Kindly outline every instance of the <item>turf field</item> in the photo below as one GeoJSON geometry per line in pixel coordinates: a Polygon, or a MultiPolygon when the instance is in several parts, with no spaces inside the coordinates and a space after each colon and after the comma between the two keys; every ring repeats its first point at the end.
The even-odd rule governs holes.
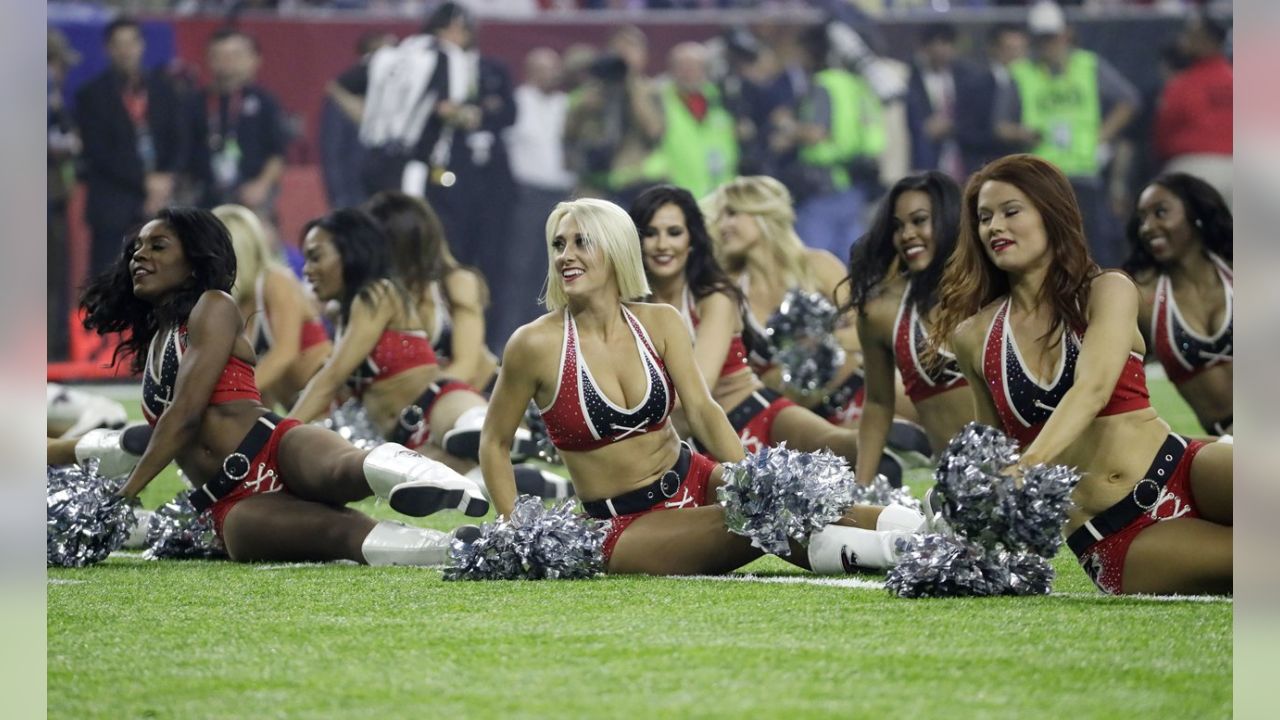
{"type": "MultiPolygon", "coordinates": [[[[888,596],[877,575],[817,579],[775,558],[764,558],[727,579],[599,578],[592,581],[445,583],[437,570],[353,566],[239,566],[227,562],[149,561],[121,552],[94,568],[48,570],[48,717],[68,718],[729,717],[735,718],[808,717],[954,718],[1227,717],[1232,711],[1232,602],[1099,596],[1065,548],[1055,562],[1059,575],[1050,597],[908,601],[888,596]]],[[[1194,418],[1166,381],[1151,379],[1152,400],[1178,431],[1197,433],[1194,418]]],[[[179,490],[177,477],[166,473],[143,496],[152,508],[179,490]]],[[[423,524],[447,529],[465,520],[459,513],[440,513],[423,524]]],[[[394,517],[385,506],[361,505],[377,517],[394,517]]],[[[918,471],[912,487],[922,493],[929,475],[918,471]]]]}

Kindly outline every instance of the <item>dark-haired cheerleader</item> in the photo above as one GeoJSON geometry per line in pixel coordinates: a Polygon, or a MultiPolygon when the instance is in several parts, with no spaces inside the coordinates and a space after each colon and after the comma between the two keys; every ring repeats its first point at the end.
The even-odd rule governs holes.
{"type": "Polygon", "coordinates": [[[445,559],[451,536],[441,532],[374,520],[342,505],[377,494],[399,511],[420,516],[451,507],[482,516],[489,507],[474,484],[444,466],[393,443],[368,451],[359,450],[331,431],[274,416],[263,404],[254,379],[255,354],[244,334],[244,320],[229,292],[236,278],[235,256],[227,229],[214,215],[202,209],[173,208],[162,210],[124,243],[112,268],[90,281],[81,301],[90,330],[126,333],[116,357],[131,357],[133,370],[143,374],[143,411],[155,431],[120,493],[134,498],[171,462],[176,462],[197,489],[189,497],[198,510],[209,509],[231,559],[242,561],[352,560],[372,564],[441,564],[445,559]]]}

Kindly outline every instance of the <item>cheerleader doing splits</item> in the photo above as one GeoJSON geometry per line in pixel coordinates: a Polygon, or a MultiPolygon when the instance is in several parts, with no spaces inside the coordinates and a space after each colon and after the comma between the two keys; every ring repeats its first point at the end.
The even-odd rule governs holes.
{"type": "Polygon", "coordinates": [[[878,206],[870,231],[855,246],[849,262],[849,307],[856,311],[858,335],[861,340],[867,395],[858,429],[861,458],[858,465],[858,477],[875,470],[873,460],[882,451],[891,432],[896,405],[895,368],[901,376],[905,389],[933,448],[941,448],[973,418],[973,401],[968,385],[951,352],[944,349],[932,356],[927,353],[930,326],[937,313],[938,286],[945,266],[955,247],[960,217],[960,190],[949,176],[935,171],[900,179],[878,206]]]}
{"type": "MultiPolygon", "coordinates": [[[[619,573],[680,574],[727,572],[760,556],[749,540],[725,529],[723,508],[714,502],[723,471],[713,460],[681,444],[668,419],[678,393],[691,429],[714,457],[727,462],[744,458],[742,443],[703,382],[684,321],[674,307],[635,302],[649,294],[636,226],[624,210],[603,200],[584,199],[558,205],[547,220],[548,282],[545,303],[551,312],[517,330],[507,345],[482,437],[481,464],[497,512],[510,513],[517,495],[508,454],[511,439],[531,398],[540,407],[549,435],[560,452],[587,513],[608,523],[604,548],[607,570],[619,573]]],[[[845,525],[831,525],[810,537],[807,550],[797,546],[788,561],[821,572],[843,572],[857,565],[885,568],[895,560],[894,538],[922,527],[922,515],[897,505],[884,508],[855,505],[845,516],[845,525]]]]}
{"type": "Polygon", "coordinates": [[[116,349],[116,357],[132,357],[133,370],[143,374],[143,413],[155,431],[120,493],[133,498],[174,460],[197,488],[189,497],[197,509],[208,509],[232,559],[289,561],[346,559],[373,564],[439,564],[445,560],[450,537],[442,532],[377,521],[342,505],[376,494],[400,511],[419,516],[454,507],[482,516],[489,507],[474,484],[446,467],[392,443],[367,452],[353,447],[333,432],[274,415],[263,404],[255,382],[253,348],[244,335],[244,321],[230,293],[236,278],[235,257],[227,230],[211,212],[174,207],[161,211],[124,245],[114,267],[89,282],[81,301],[87,327],[100,333],[123,332],[128,339],[116,349]]]}
{"type": "Polygon", "coordinates": [[[935,338],[951,337],[958,362],[973,388],[977,420],[1003,429],[1023,446],[1020,464],[1056,463],[1078,468],[1082,474],[1065,529],[1069,545],[1100,589],[1109,593],[1230,593],[1232,589],[1233,446],[1189,440],[1173,433],[1150,405],[1142,360],[1145,346],[1137,324],[1140,295],[1133,281],[1122,272],[1100,270],[1090,257],[1074,193],[1066,178],[1054,165],[1029,155],[1013,155],[987,165],[970,179],[964,194],[960,241],[944,273],[935,338]]]}

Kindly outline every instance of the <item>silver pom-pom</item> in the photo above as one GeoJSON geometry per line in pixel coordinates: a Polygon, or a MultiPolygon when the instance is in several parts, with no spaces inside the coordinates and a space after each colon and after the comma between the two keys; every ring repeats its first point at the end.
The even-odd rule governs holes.
{"type": "Polygon", "coordinates": [[[136,522],[136,518],[127,500],[115,493],[118,487],[97,473],[97,462],[91,459],[86,466],[74,465],[47,468],[47,566],[82,567],[102,561],[112,552],[123,546],[136,522]]]}
{"type": "Polygon", "coordinates": [[[854,485],[853,500],[855,504],[879,506],[887,506],[893,504],[903,505],[918,512],[923,512],[922,503],[911,494],[910,487],[906,485],[894,487],[885,476],[877,474],[867,486],[860,483],[854,485]]]}
{"type": "Polygon", "coordinates": [[[537,455],[545,462],[558,465],[563,463],[557,449],[551,441],[546,425],[542,418],[541,413],[535,402],[531,400],[524,416],[524,421],[537,448],[537,455]]]}
{"type": "Polygon", "coordinates": [[[184,491],[154,512],[148,520],[146,547],[142,556],[147,559],[207,559],[228,557],[224,545],[216,535],[212,515],[208,512],[197,512],[184,491]]]}
{"type": "Polygon", "coordinates": [[[450,565],[444,571],[444,580],[580,579],[593,577],[604,570],[603,546],[606,533],[601,523],[577,515],[574,500],[566,500],[548,509],[539,498],[526,495],[518,498],[511,514],[481,526],[481,535],[470,543],[455,539],[450,547],[450,565]]]}
{"type": "Polygon", "coordinates": [[[854,476],[843,459],[827,451],[808,453],[787,449],[784,444],[776,447],[766,447],[736,463],[726,466],[723,476],[724,482],[717,491],[718,501],[725,509],[725,526],[732,532],[749,538],[754,546],[768,553],[785,556],[790,554],[789,538],[804,542],[812,534],[840,518],[853,503],[854,476]]]}
{"type": "Polygon", "coordinates": [[[350,398],[334,409],[329,416],[318,422],[321,426],[334,431],[354,446],[363,450],[369,450],[387,442],[370,419],[367,409],[357,398],[350,398]]]}
{"type": "Polygon", "coordinates": [[[962,537],[939,534],[913,536],[900,542],[898,561],[886,577],[886,588],[903,598],[1048,594],[1054,575],[1052,568],[1045,559],[1030,553],[1012,553],[1002,550],[988,549],[962,537]]]}
{"type": "Polygon", "coordinates": [[[833,334],[839,313],[836,307],[822,294],[792,289],[786,294],[777,312],[769,318],[767,325],[770,340],[775,349],[774,359],[780,367],[783,383],[803,393],[819,392],[834,376],[845,360],[845,351],[833,334]]]}
{"type": "Polygon", "coordinates": [[[1070,496],[1081,476],[1074,469],[1063,466],[1039,465],[1019,470],[1019,480],[1006,471],[1020,460],[1016,443],[998,430],[973,422],[954,437],[940,459],[934,475],[938,490],[944,501],[943,516],[955,531],[986,547],[1000,545],[1013,552],[1030,551],[1050,559],[1062,545],[1061,530],[1071,503],[1070,496]]]}
{"type": "Polygon", "coordinates": [[[900,543],[898,562],[890,572],[886,587],[903,597],[927,597],[1048,594],[1055,574],[1047,560],[1055,555],[1062,543],[1061,531],[1079,475],[1069,467],[1039,465],[1022,469],[1016,468],[1020,458],[1017,444],[998,430],[972,422],[952,439],[935,470],[936,490],[943,501],[942,516],[957,536],[939,534],[917,535],[900,543]]]}

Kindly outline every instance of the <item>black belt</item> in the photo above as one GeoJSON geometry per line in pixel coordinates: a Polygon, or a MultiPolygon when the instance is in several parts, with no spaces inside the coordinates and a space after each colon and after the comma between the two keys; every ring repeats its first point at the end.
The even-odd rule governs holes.
{"type": "Polygon", "coordinates": [[[649,485],[612,498],[592,501],[584,501],[582,505],[587,514],[597,519],[607,520],[614,517],[641,512],[650,508],[660,500],[674,498],[678,492],[691,465],[692,451],[687,444],[682,443],[678,459],[674,466],[649,485]]]}
{"type": "Polygon", "coordinates": [[[268,412],[258,418],[234,452],[225,458],[217,475],[200,487],[189,493],[187,497],[197,512],[202,512],[234,490],[248,475],[252,470],[252,460],[268,443],[278,423],[282,421],[281,416],[268,412]]]}
{"type": "Polygon", "coordinates": [[[1205,430],[1217,436],[1228,435],[1228,428],[1232,428],[1233,424],[1233,415],[1229,415],[1212,423],[1205,428],[1205,430]]]}
{"type": "Polygon", "coordinates": [[[1175,434],[1170,434],[1163,443],[1143,479],[1139,480],[1129,495],[1097,515],[1073,532],[1067,539],[1067,544],[1076,556],[1080,557],[1097,543],[1126,527],[1141,515],[1155,507],[1166,485],[1174,473],[1186,450],[1186,440],[1175,434]]]}
{"type": "Polygon", "coordinates": [[[752,420],[782,396],[778,392],[765,388],[753,393],[727,413],[727,417],[736,432],[741,433],[752,420]]]}
{"type": "Polygon", "coordinates": [[[450,383],[451,379],[439,378],[430,384],[415,402],[401,411],[397,424],[388,437],[389,441],[404,445],[419,431],[426,420],[431,408],[445,384],[450,383]]]}

